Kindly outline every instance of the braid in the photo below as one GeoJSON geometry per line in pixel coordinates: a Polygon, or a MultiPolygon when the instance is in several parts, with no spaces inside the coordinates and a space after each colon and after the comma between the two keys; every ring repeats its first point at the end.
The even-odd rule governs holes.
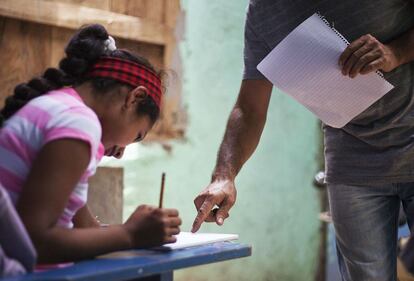
{"type": "MultiPolygon", "coordinates": [[[[42,76],[33,78],[28,82],[17,85],[14,90],[14,94],[6,98],[5,106],[0,112],[0,129],[4,122],[32,99],[54,90],[67,86],[72,86],[79,85],[89,80],[97,93],[104,93],[114,88],[124,84],[118,81],[108,78],[87,78],[86,74],[99,58],[104,55],[128,59],[145,66],[149,68],[155,72],[154,68],[145,58],[134,55],[125,50],[118,50],[110,51],[105,48],[105,41],[109,36],[105,28],[102,25],[96,24],[84,26],[76,32],[65,48],[66,57],[59,62],[59,68],[49,68],[44,72],[42,76]]],[[[146,97],[138,106],[138,114],[147,114],[155,122],[159,116],[159,110],[154,101],[150,97],[146,97]]]]}
{"type": "Polygon", "coordinates": [[[0,127],[3,125],[4,121],[15,113],[32,99],[37,97],[49,91],[60,88],[64,86],[63,80],[64,74],[62,71],[55,68],[48,68],[42,76],[33,78],[29,82],[20,84],[15,87],[13,95],[7,97],[5,101],[5,106],[0,112],[0,127]]]}

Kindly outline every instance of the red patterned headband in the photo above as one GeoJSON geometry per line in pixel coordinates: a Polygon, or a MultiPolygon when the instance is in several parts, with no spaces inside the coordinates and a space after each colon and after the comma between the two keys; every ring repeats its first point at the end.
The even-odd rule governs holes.
{"type": "Polygon", "coordinates": [[[124,59],[112,57],[101,57],[93,66],[87,76],[94,77],[111,78],[118,81],[123,82],[134,87],[143,86],[148,89],[148,94],[154,101],[158,107],[160,107],[162,94],[161,87],[161,80],[153,71],[146,67],[137,63],[124,59]]]}

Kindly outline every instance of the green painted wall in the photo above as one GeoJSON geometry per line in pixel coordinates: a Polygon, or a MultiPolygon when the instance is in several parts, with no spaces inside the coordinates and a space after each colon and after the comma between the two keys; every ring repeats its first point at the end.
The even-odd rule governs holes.
{"type": "MultiPolygon", "coordinates": [[[[317,194],[311,183],[318,166],[319,125],[312,115],[285,95],[275,91],[272,98],[267,124],[260,144],[255,154],[245,166],[237,180],[238,200],[224,226],[204,225],[200,231],[239,233],[241,241],[253,245],[253,257],[176,272],[176,280],[255,280],[312,281],[316,269],[319,240],[317,215],[319,206],[317,194]]],[[[134,146],[127,150],[125,159],[120,162],[125,168],[125,202],[124,219],[128,216],[138,204],[146,203],[157,205],[161,171],[167,172],[165,206],[179,208],[184,223],[182,229],[189,232],[195,213],[193,198],[208,184],[227,118],[238,92],[242,70],[243,29],[247,0],[212,0],[206,1],[190,0],[181,2],[186,14],[184,39],[180,47],[183,67],[183,99],[188,112],[189,121],[185,141],[172,142],[172,152],[168,153],[159,144],[134,146]]],[[[105,163],[120,165],[119,161],[111,161],[105,163]]]]}

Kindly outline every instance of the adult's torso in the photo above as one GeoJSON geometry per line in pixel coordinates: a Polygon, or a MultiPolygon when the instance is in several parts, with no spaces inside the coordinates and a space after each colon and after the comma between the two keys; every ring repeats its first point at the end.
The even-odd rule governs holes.
{"type": "MultiPolygon", "coordinates": [[[[377,183],[407,181],[414,181],[414,147],[412,139],[414,134],[414,63],[409,63],[399,67],[390,73],[384,73],[385,78],[396,87],[342,129],[335,129],[325,125],[325,154],[328,182],[347,183],[377,183]]],[[[414,1],[410,0],[357,0],[342,1],[324,0],[320,1],[270,0],[251,0],[247,12],[247,22],[269,51],[273,48],[297,26],[312,14],[318,12],[325,16],[329,22],[351,42],[365,34],[371,34],[381,42],[386,43],[414,27],[414,1]]]]}

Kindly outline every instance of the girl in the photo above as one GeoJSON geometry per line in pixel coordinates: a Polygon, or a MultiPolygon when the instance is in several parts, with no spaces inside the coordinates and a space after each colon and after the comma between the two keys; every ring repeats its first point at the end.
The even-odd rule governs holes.
{"type": "Polygon", "coordinates": [[[0,185],[8,192],[32,239],[38,254],[38,263],[53,263],[79,260],[116,250],[154,246],[175,241],[174,235],[179,233],[180,218],[176,209],[161,209],[144,206],[139,206],[124,224],[101,228],[86,206],[87,183],[90,176],[94,174],[97,165],[103,155],[121,158],[126,145],[142,140],[150,130],[159,116],[162,91],[160,76],[146,59],[116,48],[113,40],[102,25],[91,25],[80,29],[73,37],[65,49],[66,57],[61,60],[58,69],[50,68],[41,76],[19,85],[15,88],[13,96],[8,97],[0,115],[0,120],[3,124],[0,130],[0,185]]]}

